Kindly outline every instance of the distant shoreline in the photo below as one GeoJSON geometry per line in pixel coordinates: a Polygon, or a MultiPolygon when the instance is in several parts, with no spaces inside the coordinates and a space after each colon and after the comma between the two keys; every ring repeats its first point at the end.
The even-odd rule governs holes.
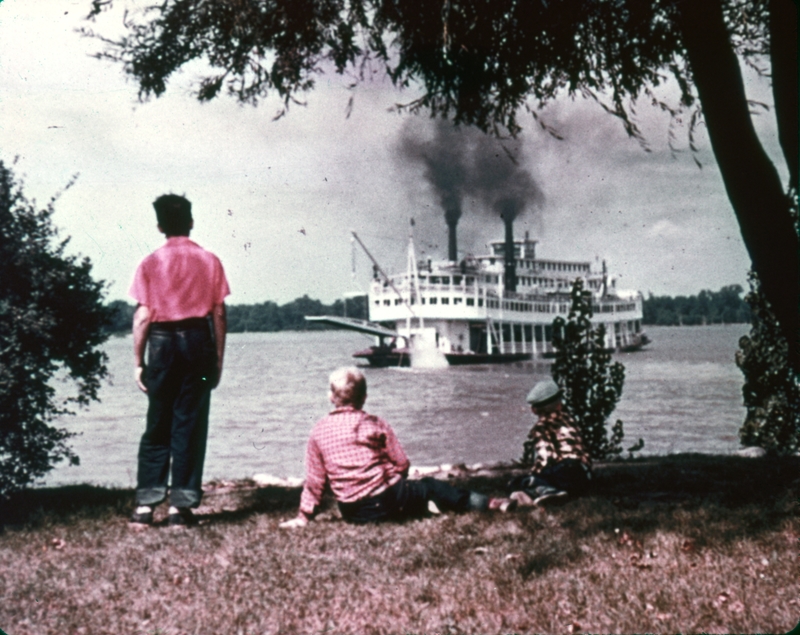
{"type": "MultiPolygon", "coordinates": [[[[369,319],[365,295],[337,300],[328,305],[304,295],[290,302],[280,305],[273,301],[253,304],[231,304],[227,306],[229,333],[246,332],[267,332],[321,330],[334,330],[330,327],[317,323],[311,324],[305,321],[305,316],[331,315],[340,317],[345,316],[360,319],[369,319]]],[[[749,324],[751,320],[750,308],[742,297],[744,290],[740,285],[726,285],[716,292],[704,290],[693,296],[655,296],[651,294],[643,299],[643,326],[692,326],[742,324],[749,324]]],[[[114,300],[107,305],[115,312],[107,332],[114,334],[131,330],[132,318],[136,306],[122,300],[114,300]]]]}

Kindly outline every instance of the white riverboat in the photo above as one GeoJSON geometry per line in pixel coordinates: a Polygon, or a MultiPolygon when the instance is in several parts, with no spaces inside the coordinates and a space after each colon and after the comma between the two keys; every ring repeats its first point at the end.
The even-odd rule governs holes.
{"type": "Polygon", "coordinates": [[[456,260],[416,262],[413,240],[409,240],[408,267],[403,273],[385,275],[377,265],[368,293],[369,321],[327,316],[309,318],[375,335],[377,344],[353,355],[375,366],[409,365],[414,355],[432,352],[451,365],[514,362],[554,355],[552,323],[557,316],[567,317],[570,307],[570,293],[574,279],[582,277],[585,289],[592,293],[593,311],[592,323],[605,325],[606,346],[609,350],[630,351],[639,349],[650,341],[642,329],[642,293],[617,289],[614,278],[609,278],[604,262],[601,271],[592,270],[591,263],[536,258],[536,240],[514,240],[507,230],[506,240],[491,241],[489,254],[456,260]]]}

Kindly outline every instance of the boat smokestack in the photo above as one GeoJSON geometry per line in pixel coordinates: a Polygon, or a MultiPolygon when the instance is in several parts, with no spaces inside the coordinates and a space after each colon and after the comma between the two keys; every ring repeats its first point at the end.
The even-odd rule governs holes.
{"type": "Polygon", "coordinates": [[[451,262],[455,262],[458,260],[457,249],[457,225],[461,214],[460,209],[453,211],[448,210],[445,215],[445,217],[448,229],[448,258],[451,262]]]}
{"type": "Polygon", "coordinates": [[[504,266],[504,283],[505,289],[512,292],[516,292],[516,276],[515,255],[513,227],[514,214],[504,213],[500,215],[503,219],[505,226],[504,266]]]}

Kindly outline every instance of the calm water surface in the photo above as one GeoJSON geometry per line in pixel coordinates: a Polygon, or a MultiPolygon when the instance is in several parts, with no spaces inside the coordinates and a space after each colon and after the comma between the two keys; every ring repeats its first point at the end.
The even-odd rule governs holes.
{"type": "MultiPolygon", "coordinates": [[[[210,431],[205,473],[206,479],[247,477],[257,473],[302,477],[305,442],[312,424],[328,411],[327,376],[334,368],[354,362],[349,354],[370,344],[370,339],[356,333],[334,331],[230,334],[222,383],[212,396],[210,431]]],[[[368,383],[367,410],[385,418],[394,428],[414,465],[489,462],[519,458],[532,419],[524,399],[533,383],[547,374],[549,365],[541,362],[499,366],[454,367],[442,369],[364,369],[368,383]]],[[[647,350],[615,356],[627,367],[623,395],[612,417],[623,419],[626,435],[623,446],[633,445],[640,437],[646,441],[642,454],[659,455],[682,452],[731,453],[739,449],[737,433],[745,414],[741,401],[742,376],[733,360],[739,337],[748,331],[748,325],[648,328],[653,343],[647,350]]],[[[101,389],[101,402],[62,422],[65,427],[80,434],[72,443],[82,462],[79,467],[60,467],[51,473],[44,484],[90,483],[126,487],[135,487],[136,452],[144,424],[146,397],[136,389],[133,379],[131,336],[111,339],[106,345],[111,381],[101,389]]]]}

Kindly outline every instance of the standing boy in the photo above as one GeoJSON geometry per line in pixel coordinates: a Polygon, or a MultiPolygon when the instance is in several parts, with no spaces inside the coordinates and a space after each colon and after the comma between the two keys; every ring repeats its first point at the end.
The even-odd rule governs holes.
{"type": "Polygon", "coordinates": [[[226,330],[225,298],[230,292],[220,260],[188,238],[193,225],[190,202],[181,196],[170,194],[159,197],[154,203],[159,230],[166,235],[166,243],[143,260],[136,272],[129,294],[138,302],[133,321],[135,377],[138,386],[148,397],[146,428],[139,447],[136,498],[137,506],[130,523],[150,525],[153,520],[153,507],[166,499],[170,474],[168,525],[173,526],[190,525],[194,520],[191,509],[198,506],[202,496],[202,476],[206,445],[211,390],[217,386],[222,372],[226,330]],[[147,365],[143,362],[146,347],[148,351],[147,365]]]}

